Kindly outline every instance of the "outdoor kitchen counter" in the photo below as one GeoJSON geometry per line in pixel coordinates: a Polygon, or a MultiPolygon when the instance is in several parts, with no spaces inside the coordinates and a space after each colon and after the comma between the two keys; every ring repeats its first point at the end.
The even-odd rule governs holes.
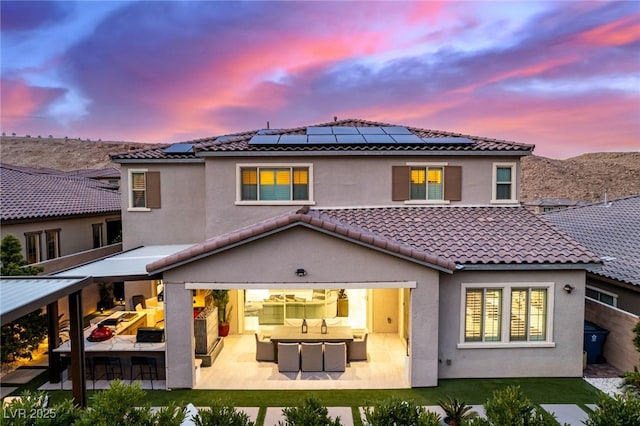
{"type": "MultiPolygon", "coordinates": [[[[137,343],[135,330],[140,326],[144,326],[146,319],[144,313],[138,313],[135,317],[128,321],[121,321],[115,327],[109,326],[114,332],[114,336],[107,340],[99,342],[92,342],[86,339],[97,328],[97,324],[92,325],[84,330],[84,352],[164,352],[166,347],[165,342],[149,343],[143,342],[137,343]]],[[[57,348],[52,351],[59,353],[71,353],[70,341],[66,341],[57,348]]],[[[119,312],[107,318],[117,317],[123,313],[119,312]]]]}

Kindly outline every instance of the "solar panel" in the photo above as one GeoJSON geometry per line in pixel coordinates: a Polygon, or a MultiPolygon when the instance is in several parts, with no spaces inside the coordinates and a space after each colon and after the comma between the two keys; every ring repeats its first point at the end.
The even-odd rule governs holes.
{"type": "Polygon", "coordinates": [[[391,135],[409,135],[413,134],[405,127],[395,126],[384,126],[386,127],[381,127],[384,132],[391,135]]]}
{"type": "Polygon", "coordinates": [[[280,137],[279,135],[254,135],[249,142],[249,145],[275,145],[277,144],[280,137]]]}
{"type": "Polygon", "coordinates": [[[164,153],[169,154],[186,154],[193,153],[193,144],[191,143],[176,143],[164,149],[164,153]]]}
{"type": "Polygon", "coordinates": [[[425,142],[420,138],[412,134],[407,135],[405,134],[391,134],[393,135],[389,135],[398,143],[403,144],[424,144],[425,142]]]}
{"type": "Polygon", "coordinates": [[[475,142],[469,138],[463,137],[436,137],[432,138],[426,137],[422,138],[425,142],[429,144],[452,145],[465,145],[472,144],[475,142]]]}
{"type": "Polygon", "coordinates": [[[339,144],[365,144],[366,142],[363,136],[358,134],[339,134],[335,136],[339,144]]]}
{"type": "Polygon", "coordinates": [[[392,139],[390,135],[382,134],[366,134],[362,136],[365,138],[365,139],[367,143],[374,144],[396,144],[395,140],[392,139]]]}
{"type": "Polygon", "coordinates": [[[324,135],[328,134],[329,135],[333,134],[331,127],[317,127],[311,126],[313,127],[307,127],[306,131],[307,135],[324,135]]]}
{"type": "Polygon", "coordinates": [[[320,145],[331,144],[335,144],[336,142],[336,137],[333,135],[308,135],[308,144],[320,145]]]}
{"type": "Polygon", "coordinates": [[[362,127],[356,127],[359,133],[364,135],[377,134],[384,135],[385,133],[382,129],[381,127],[373,126],[366,126],[362,127]]]}
{"type": "Polygon", "coordinates": [[[332,126],[332,130],[333,134],[337,135],[344,134],[353,134],[358,135],[359,133],[356,127],[348,126],[332,126]]]}
{"type": "Polygon", "coordinates": [[[221,136],[215,139],[215,142],[226,142],[233,139],[237,138],[238,136],[227,135],[225,136],[221,136]]]}
{"type": "Polygon", "coordinates": [[[257,131],[258,136],[259,135],[272,134],[275,134],[281,132],[281,129],[261,129],[257,131]]]}
{"type": "Polygon", "coordinates": [[[307,143],[307,135],[281,135],[278,144],[284,145],[282,144],[301,145],[306,145],[307,143]]]}

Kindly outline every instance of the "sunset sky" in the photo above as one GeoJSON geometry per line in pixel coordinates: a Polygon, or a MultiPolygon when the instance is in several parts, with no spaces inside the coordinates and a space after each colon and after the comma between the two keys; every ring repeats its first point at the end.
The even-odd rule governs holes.
{"type": "Polygon", "coordinates": [[[113,2],[1,1],[1,128],[7,134],[153,142],[174,142],[266,127],[281,128],[320,123],[334,119],[357,118],[496,138],[537,145],[534,154],[562,159],[588,152],[640,150],[640,2],[560,1],[556,2],[450,1],[219,2],[215,1],[113,2]]]}

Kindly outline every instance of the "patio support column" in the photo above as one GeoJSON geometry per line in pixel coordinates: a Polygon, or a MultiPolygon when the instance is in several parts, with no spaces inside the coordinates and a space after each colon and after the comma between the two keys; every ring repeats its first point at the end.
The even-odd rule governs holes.
{"type": "Polygon", "coordinates": [[[193,388],[195,384],[195,358],[194,335],[193,304],[192,291],[185,288],[185,283],[173,283],[165,281],[164,292],[165,298],[165,308],[166,362],[167,371],[166,372],[167,388],[193,388]]]}
{"type": "Polygon", "coordinates": [[[61,379],[61,368],[60,355],[52,351],[59,346],[59,327],[58,318],[59,314],[57,301],[47,304],[48,328],[48,349],[49,371],[49,383],[59,383],[61,379]]]}
{"type": "Polygon", "coordinates": [[[68,298],[69,304],[70,326],[71,359],[72,391],[74,404],[82,407],[86,407],[86,392],[85,371],[84,344],[83,321],[82,298],[82,290],[69,294],[68,298]]]}

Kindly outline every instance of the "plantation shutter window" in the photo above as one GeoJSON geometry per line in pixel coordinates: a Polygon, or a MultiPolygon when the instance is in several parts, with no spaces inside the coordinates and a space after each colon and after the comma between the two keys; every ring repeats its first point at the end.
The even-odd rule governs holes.
{"type": "Polygon", "coordinates": [[[132,205],[132,207],[137,208],[139,207],[142,208],[146,207],[146,181],[144,172],[135,172],[131,174],[132,205]]]}

